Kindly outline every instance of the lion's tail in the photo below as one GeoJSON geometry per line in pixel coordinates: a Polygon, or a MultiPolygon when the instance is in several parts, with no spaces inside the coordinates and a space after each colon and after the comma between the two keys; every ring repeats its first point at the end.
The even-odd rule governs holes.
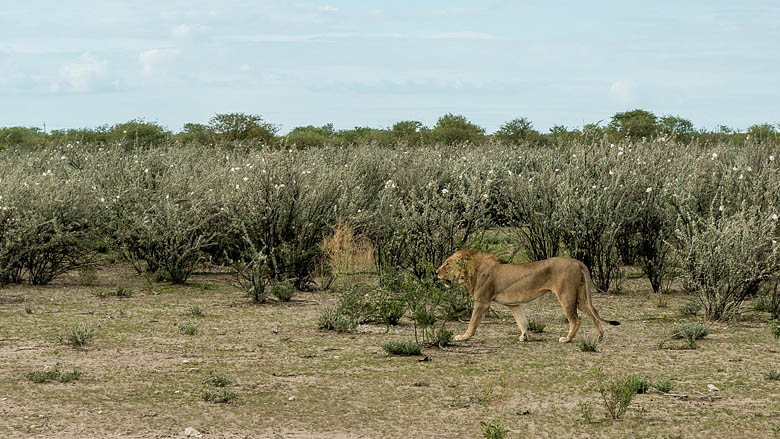
{"type": "Polygon", "coordinates": [[[582,261],[577,261],[579,264],[585,278],[585,289],[587,300],[587,304],[594,316],[604,323],[616,326],[621,324],[619,321],[610,320],[606,320],[600,317],[597,310],[595,308],[592,303],[592,296],[591,291],[592,279],[588,268],[582,261]]]}

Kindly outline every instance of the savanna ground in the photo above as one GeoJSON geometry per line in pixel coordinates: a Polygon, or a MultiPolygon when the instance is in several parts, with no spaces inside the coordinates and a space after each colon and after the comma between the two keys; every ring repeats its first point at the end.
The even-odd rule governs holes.
{"type": "MultiPolygon", "coordinates": [[[[660,306],[646,279],[630,274],[620,294],[594,294],[594,304],[604,318],[621,320],[622,326],[605,328],[606,337],[595,352],[581,352],[576,343],[561,344],[556,340],[568,328],[559,305],[550,293],[529,305],[529,317],[547,326],[529,342],[518,342],[519,332],[508,310],[497,304],[472,339],[442,349],[428,346],[419,357],[389,357],[379,345],[387,341],[413,339],[413,328],[407,318],[387,332],[382,325],[361,325],[355,334],[341,334],[317,330],[317,318],[324,305],[335,300],[331,292],[298,292],[290,303],[254,304],[225,274],[194,274],[185,286],[154,282],[121,264],[101,268],[87,287],[75,272],[46,286],[10,286],[0,290],[0,437],[184,437],[185,428],[194,427],[206,437],[352,438],[482,437],[480,422],[501,418],[513,437],[774,437],[780,429],[780,381],[766,380],[765,373],[780,363],[780,343],[770,335],[765,314],[747,310],[738,321],[710,326],[710,335],[697,343],[697,350],[683,349],[684,342],[668,339],[675,323],[692,320],[677,311],[690,297],[678,292],[668,295],[666,306],[660,306]],[[654,391],[636,396],[622,420],[609,419],[594,382],[596,367],[616,376],[639,375],[675,382],[670,394],[654,391]],[[72,347],[58,340],[68,327],[81,323],[95,327],[95,337],[83,348],[72,347]],[[203,392],[222,390],[204,382],[211,372],[231,380],[225,388],[239,397],[228,403],[205,402],[203,392]],[[76,381],[35,383],[26,377],[29,372],[51,370],[57,363],[62,371],[79,370],[83,375],[76,381]],[[133,292],[131,298],[98,297],[121,286],[133,292]],[[180,328],[190,323],[197,327],[195,335],[186,335],[180,328]],[[592,421],[586,421],[582,406],[592,407],[592,421]],[[190,315],[194,305],[204,312],[202,317],[190,315]],[[707,390],[710,383],[720,390],[707,390]]],[[[585,320],[575,342],[593,331],[592,321],[585,320]]],[[[457,334],[465,329],[465,321],[449,324],[457,334]]]]}

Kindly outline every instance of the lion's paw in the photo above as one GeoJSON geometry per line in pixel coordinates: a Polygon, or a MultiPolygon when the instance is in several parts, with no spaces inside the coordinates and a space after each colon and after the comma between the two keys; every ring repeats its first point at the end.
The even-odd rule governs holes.
{"type": "Polygon", "coordinates": [[[456,341],[461,341],[466,340],[469,338],[464,335],[458,335],[454,337],[455,342],[456,341]]]}
{"type": "Polygon", "coordinates": [[[565,337],[560,337],[559,340],[560,343],[566,343],[570,341],[565,337]]]}

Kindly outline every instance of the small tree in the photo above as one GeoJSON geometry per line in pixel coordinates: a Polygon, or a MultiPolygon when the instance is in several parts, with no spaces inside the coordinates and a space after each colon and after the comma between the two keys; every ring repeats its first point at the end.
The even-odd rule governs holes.
{"type": "Polygon", "coordinates": [[[433,143],[446,144],[469,143],[476,144],[481,142],[484,138],[485,134],[485,130],[477,125],[470,122],[464,116],[460,115],[446,114],[440,118],[430,133],[430,137],[433,143]]]}
{"type": "Polygon", "coordinates": [[[628,138],[634,140],[654,137],[658,132],[657,118],[653,113],[640,109],[636,109],[631,111],[616,113],[612,118],[607,127],[611,134],[617,139],[628,138]]]}
{"type": "Polygon", "coordinates": [[[659,132],[670,137],[676,141],[682,143],[689,143],[694,137],[696,133],[691,122],[678,116],[665,115],[659,121],[659,132]]]}
{"type": "Polygon", "coordinates": [[[537,142],[540,140],[540,136],[539,132],[533,129],[533,123],[528,119],[524,117],[514,119],[502,125],[494,135],[496,139],[511,144],[518,145],[527,142],[537,142]]]}
{"type": "Polygon", "coordinates": [[[224,114],[217,114],[209,120],[209,125],[219,140],[231,142],[242,141],[257,141],[268,144],[272,142],[278,129],[277,127],[264,121],[260,115],[249,115],[242,113],[228,113],[224,114]]]}

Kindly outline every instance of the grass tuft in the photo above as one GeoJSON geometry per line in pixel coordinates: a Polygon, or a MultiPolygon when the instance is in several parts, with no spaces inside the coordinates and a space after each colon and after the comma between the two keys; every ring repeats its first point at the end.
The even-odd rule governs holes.
{"type": "Polygon", "coordinates": [[[179,324],[179,331],[181,334],[193,336],[197,334],[198,332],[198,326],[195,324],[191,322],[187,322],[185,323],[179,324]]]}
{"type": "Polygon", "coordinates": [[[236,393],[227,390],[223,390],[216,392],[206,390],[202,395],[203,400],[207,402],[220,403],[229,403],[239,397],[236,393]]]}
{"type": "Polygon", "coordinates": [[[597,352],[598,345],[598,341],[595,337],[588,335],[584,335],[577,343],[578,348],[579,347],[582,352],[597,352]]]}
{"type": "Polygon", "coordinates": [[[76,325],[73,325],[66,328],[59,338],[61,343],[66,343],[76,347],[84,347],[93,337],[94,339],[95,331],[91,325],[82,322],[76,325]]]}
{"type": "Polygon", "coordinates": [[[483,430],[483,438],[488,439],[503,439],[508,436],[509,430],[505,426],[501,419],[495,419],[489,422],[481,421],[480,424],[483,430]]]}

